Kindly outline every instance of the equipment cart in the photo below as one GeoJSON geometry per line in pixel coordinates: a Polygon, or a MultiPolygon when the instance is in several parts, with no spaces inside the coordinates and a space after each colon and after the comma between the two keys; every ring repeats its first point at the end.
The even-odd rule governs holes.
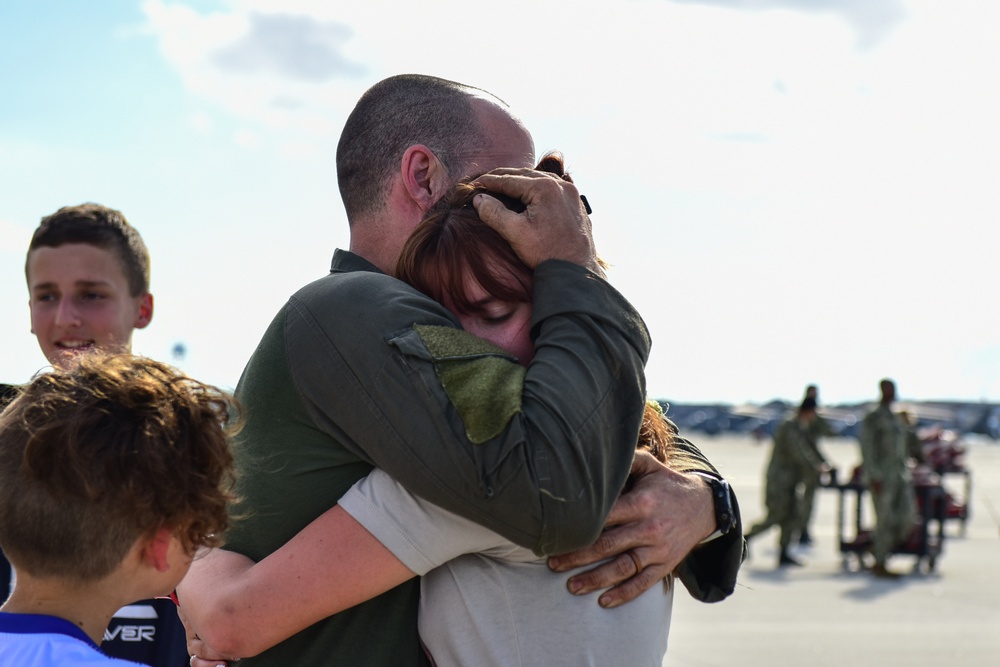
{"type": "Polygon", "coordinates": [[[944,504],[944,517],[946,521],[956,521],[960,523],[960,536],[966,535],[966,526],[969,518],[972,495],[972,475],[964,460],[966,448],[962,443],[959,434],[953,431],[937,428],[921,438],[926,466],[939,476],[945,489],[945,494],[942,500],[944,504]]]}
{"type": "MultiPolygon", "coordinates": [[[[837,484],[834,477],[826,487],[838,491],[837,540],[844,570],[850,570],[852,558],[859,570],[869,568],[865,558],[870,559],[873,520],[866,520],[864,508],[868,487],[855,476],[846,484],[837,484]],[[847,509],[848,504],[852,510],[849,521],[847,509]]],[[[946,494],[938,478],[914,484],[920,521],[909,538],[891,553],[917,556],[913,571],[919,571],[921,564],[926,562],[926,572],[935,571],[938,556],[942,553],[944,538],[943,528],[946,516],[946,494]]]]}
{"type": "Polygon", "coordinates": [[[956,521],[960,523],[959,535],[963,537],[966,535],[966,528],[970,513],[970,506],[972,495],[972,479],[971,472],[965,468],[958,469],[947,469],[941,472],[942,483],[946,488],[941,502],[944,506],[944,520],[949,521],[956,521]],[[949,478],[956,483],[953,486],[948,483],[949,478]],[[958,487],[949,491],[949,486],[958,487]]]}

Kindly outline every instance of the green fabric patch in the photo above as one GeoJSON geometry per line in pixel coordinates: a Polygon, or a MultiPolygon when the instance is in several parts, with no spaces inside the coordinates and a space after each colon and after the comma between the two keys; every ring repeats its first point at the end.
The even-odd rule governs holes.
{"type": "Polygon", "coordinates": [[[520,412],[525,370],[507,351],[462,330],[449,327],[422,325],[413,325],[434,361],[437,374],[448,397],[462,418],[468,439],[475,444],[483,443],[499,435],[515,415],[520,412]]]}

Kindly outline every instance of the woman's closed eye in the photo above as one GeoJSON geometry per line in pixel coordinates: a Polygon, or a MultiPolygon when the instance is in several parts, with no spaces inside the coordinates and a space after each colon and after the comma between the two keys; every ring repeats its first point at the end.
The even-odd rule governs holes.
{"type": "Polygon", "coordinates": [[[485,324],[496,325],[502,324],[510,320],[514,311],[509,310],[501,313],[485,313],[480,315],[481,319],[485,324]]]}

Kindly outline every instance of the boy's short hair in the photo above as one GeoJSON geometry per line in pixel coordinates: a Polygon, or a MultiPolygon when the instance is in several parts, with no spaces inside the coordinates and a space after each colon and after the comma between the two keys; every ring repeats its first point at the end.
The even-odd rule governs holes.
{"type": "Polygon", "coordinates": [[[166,365],[137,355],[87,355],[72,368],[38,375],[0,416],[0,547],[16,566],[37,577],[57,577],[88,582],[108,575],[118,566],[137,539],[164,527],[171,529],[190,554],[200,545],[217,546],[227,525],[227,504],[232,500],[233,460],[229,440],[236,410],[231,398],[220,390],[187,377],[166,365]]]}
{"type": "MultiPolygon", "coordinates": [[[[95,203],[87,203],[79,205],[63,207],[54,213],[43,218],[34,233],[28,249],[28,259],[38,247],[55,247],[75,243],[93,245],[116,253],[121,260],[123,271],[128,281],[130,296],[137,297],[149,292],[150,272],[150,254],[138,231],[129,224],[121,212],[95,203]]],[[[28,266],[26,261],[25,271],[27,276],[28,266]]]]}

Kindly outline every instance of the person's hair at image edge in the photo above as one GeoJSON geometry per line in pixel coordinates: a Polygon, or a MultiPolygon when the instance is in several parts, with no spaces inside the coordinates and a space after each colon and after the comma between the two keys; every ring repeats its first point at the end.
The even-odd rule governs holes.
{"type": "Polygon", "coordinates": [[[54,213],[42,218],[32,237],[28,250],[25,271],[27,277],[29,259],[33,251],[41,247],[58,247],[68,244],[86,244],[107,250],[115,254],[121,262],[123,271],[129,284],[130,296],[137,297],[149,292],[150,270],[150,254],[138,231],[129,224],[121,212],[95,203],[87,203],[79,205],[63,207],[54,213]]]}
{"type": "MultiPolygon", "coordinates": [[[[498,198],[514,211],[524,210],[523,204],[487,191],[470,183],[459,183],[436,205],[431,209],[415,229],[404,246],[396,268],[396,277],[439,302],[449,300],[460,315],[474,310],[465,292],[464,275],[470,274],[485,291],[498,299],[513,302],[530,302],[532,298],[530,287],[533,273],[521,260],[502,236],[480,220],[471,200],[476,194],[485,193],[498,198]],[[514,280],[499,280],[497,274],[513,275],[514,280]]],[[[636,448],[648,450],[662,462],[670,462],[683,468],[685,462],[694,462],[684,452],[673,447],[676,428],[663,414],[659,406],[649,402],[646,406],[636,448]]],[[[573,181],[565,171],[562,156],[556,152],[544,156],[536,168],[573,181]]]]}
{"type": "Polygon", "coordinates": [[[238,409],[229,394],[185,376],[167,365],[140,356],[94,354],[84,356],[73,368],[38,375],[0,415],[0,547],[14,563],[36,577],[54,577],[86,582],[107,576],[121,562],[136,540],[165,527],[172,531],[190,555],[200,546],[218,546],[228,523],[227,509],[234,480],[230,437],[238,426],[238,409]]]}
{"type": "Polygon", "coordinates": [[[483,90],[440,78],[416,74],[403,74],[382,80],[366,91],[346,121],[338,146],[336,159],[339,188],[350,225],[361,216],[381,211],[385,204],[385,184],[398,169],[401,156],[410,145],[421,144],[432,149],[450,174],[460,173],[469,154],[486,141],[472,102],[475,97],[484,98],[502,106],[507,106],[502,100],[483,90]]]}

